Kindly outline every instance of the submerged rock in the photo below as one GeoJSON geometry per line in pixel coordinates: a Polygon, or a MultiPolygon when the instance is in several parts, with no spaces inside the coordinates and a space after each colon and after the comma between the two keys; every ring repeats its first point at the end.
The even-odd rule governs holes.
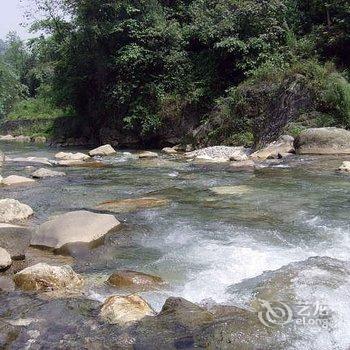
{"type": "Polygon", "coordinates": [[[60,160],[75,161],[84,161],[89,159],[90,157],[89,155],[82,153],[78,152],[76,153],[72,153],[60,152],[55,155],[55,158],[60,160]]]}
{"type": "Polygon", "coordinates": [[[142,197],[144,198],[127,199],[112,201],[103,202],[97,206],[97,209],[111,211],[116,213],[133,211],[164,206],[168,205],[170,204],[170,200],[162,198],[152,197],[142,197]]]}
{"type": "Polygon", "coordinates": [[[154,316],[155,314],[154,310],[150,307],[146,301],[140,297],[136,295],[130,295],[128,296],[112,296],[107,299],[104,303],[101,309],[100,314],[101,318],[108,323],[112,324],[116,324],[122,326],[130,324],[140,320],[146,316],[154,316]]]}
{"type": "Polygon", "coordinates": [[[210,191],[220,195],[240,195],[248,193],[249,193],[253,190],[251,188],[245,185],[238,185],[234,186],[228,186],[216,187],[210,188],[210,191]]]}
{"type": "Polygon", "coordinates": [[[70,290],[81,288],[85,282],[82,277],[75,273],[71,267],[67,265],[63,266],[53,266],[42,263],[27,268],[15,274],[14,281],[17,287],[26,291],[50,291],[63,289],[70,290]]]}
{"type": "Polygon", "coordinates": [[[328,128],[315,128],[306,130],[301,133],[295,142],[296,149],[298,154],[313,154],[317,155],[330,154],[350,154],[350,131],[343,129],[330,127],[328,128]]]}
{"type": "Polygon", "coordinates": [[[91,157],[96,156],[108,156],[116,153],[116,150],[109,144],[105,145],[104,145],[90,151],[89,154],[91,157]]]}
{"type": "Polygon", "coordinates": [[[295,153],[294,142],[294,138],[288,135],[285,135],[280,137],[277,141],[271,143],[266,147],[253,153],[250,157],[254,159],[264,160],[269,159],[275,159],[282,158],[289,154],[295,153]]]}
{"type": "Polygon", "coordinates": [[[160,277],[147,274],[139,272],[128,270],[121,270],[123,271],[118,271],[114,273],[109,277],[107,282],[111,285],[121,289],[146,290],[150,290],[158,288],[165,283],[160,277]]]}
{"type": "Polygon", "coordinates": [[[344,161],[342,165],[340,166],[339,171],[342,172],[346,173],[350,173],[350,161],[344,161]]]}
{"type": "Polygon", "coordinates": [[[255,168],[255,163],[253,160],[247,159],[249,160],[239,161],[235,161],[230,163],[230,170],[237,171],[253,171],[255,168]]]}
{"type": "Polygon", "coordinates": [[[61,172],[53,171],[48,169],[42,168],[39,169],[32,173],[32,177],[35,178],[41,179],[45,178],[58,177],[66,176],[67,175],[63,172],[61,172]]]}
{"type": "Polygon", "coordinates": [[[0,271],[5,269],[11,266],[12,262],[10,254],[4,249],[1,246],[0,248],[0,271]]]}
{"type": "Polygon", "coordinates": [[[77,243],[92,243],[102,238],[108,233],[120,225],[120,223],[113,215],[98,214],[87,211],[74,211],[59,216],[52,220],[46,222],[39,227],[33,235],[31,241],[31,245],[45,247],[55,249],[59,249],[68,244],[77,243]]]}
{"type": "Polygon", "coordinates": [[[12,199],[1,199],[0,202],[0,222],[5,223],[13,222],[14,221],[18,221],[26,219],[32,215],[33,215],[33,210],[27,205],[23,204],[16,200],[12,199]]]}
{"type": "Polygon", "coordinates": [[[31,230],[27,228],[19,226],[6,224],[0,224],[0,246],[7,250],[10,255],[12,260],[22,260],[25,258],[26,252],[29,246],[31,237],[31,230]]]}
{"type": "Polygon", "coordinates": [[[20,176],[15,175],[11,175],[3,179],[2,184],[6,185],[7,186],[11,186],[24,185],[31,184],[35,183],[35,180],[28,178],[20,176]]]}
{"type": "Polygon", "coordinates": [[[143,152],[139,154],[138,155],[139,159],[149,159],[158,158],[158,154],[154,152],[148,151],[144,151],[146,152],[143,152]]]}

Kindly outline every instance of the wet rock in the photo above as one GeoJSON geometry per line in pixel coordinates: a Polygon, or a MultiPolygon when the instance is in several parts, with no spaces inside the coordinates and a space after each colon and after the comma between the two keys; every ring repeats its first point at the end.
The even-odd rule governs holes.
{"type": "Polygon", "coordinates": [[[100,314],[101,318],[108,323],[112,324],[116,324],[122,326],[130,324],[140,320],[146,316],[151,316],[156,315],[154,311],[148,304],[145,300],[140,297],[136,295],[130,295],[128,296],[112,296],[107,299],[104,303],[101,309],[100,314]]]}
{"type": "Polygon", "coordinates": [[[75,273],[71,267],[67,265],[63,266],[53,266],[43,263],[41,263],[27,268],[15,274],[14,279],[16,287],[26,291],[52,291],[64,289],[67,290],[72,290],[82,288],[84,281],[82,277],[75,273]]]}
{"type": "Polygon", "coordinates": [[[55,157],[56,159],[70,161],[84,161],[89,159],[91,157],[88,155],[83,153],[77,152],[79,153],[72,153],[60,152],[55,155],[55,157]]]}
{"type": "Polygon", "coordinates": [[[331,128],[315,128],[306,130],[301,133],[295,142],[296,149],[298,154],[313,154],[317,155],[330,154],[350,154],[350,131],[343,129],[335,128],[329,127],[331,128]]]}
{"type": "Polygon", "coordinates": [[[268,159],[277,159],[282,158],[289,154],[295,153],[294,142],[294,137],[287,135],[283,135],[276,141],[271,143],[266,147],[253,153],[250,157],[253,159],[265,160],[268,159]]]}
{"type": "Polygon", "coordinates": [[[122,271],[118,271],[114,273],[109,277],[107,282],[111,285],[116,287],[120,289],[136,290],[140,291],[156,289],[163,285],[164,281],[160,277],[147,274],[139,272],[128,270],[124,270],[122,271]]]}
{"type": "Polygon", "coordinates": [[[142,198],[128,199],[104,202],[98,205],[97,209],[101,210],[105,210],[117,213],[123,212],[127,212],[157,207],[166,206],[170,204],[170,200],[162,198],[152,197],[144,197],[142,198]]]}
{"type": "Polygon", "coordinates": [[[67,175],[63,172],[59,172],[50,170],[48,169],[42,168],[37,170],[32,174],[33,179],[34,178],[41,179],[45,178],[60,177],[65,176],[67,175]]]}
{"type": "Polygon", "coordinates": [[[342,172],[346,173],[350,173],[350,161],[344,161],[342,165],[340,166],[339,171],[342,172]]]}
{"type": "Polygon", "coordinates": [[[23,260],[25,257],[28,246],[29,247],[31,236],[31,231],[27,228],[19,226],[6,224],[0,224],[0,246],[7,250],[10,255],[12,260],[23,260]]]}
{"type": "Polygon", "coordinates": [[[5,223],[13,222],[14,221],[18,221],[26,219],[32,215],[33,215],[33,210],[27,205],[23,204],[16,200],[12,199],[1,199],[0,202],[0,222],[5,223]]]}
{"type": "Polygon", "coordinates": [[[149,159],[158,158],[158,154],[154,152],[148,151],[144,151],[146,152],[143,152],[139,154],[138,155],[139,159],[149,159]]]}
{"type": "MultiPolygon", "coordinates": [[[[134,348],[147,350],[156,349],[192,349],[196,348],[198,334],[212,324],[214,318],[212,314],[206,310],[182,298],[169,298],[166,301],[160,313],[154,317],[146,317],[134,326],[130,331],[135,340],[134,343],[134,348]],[[158,337],[160,333],[162,336],[158,337]]],[[[201,349],[206,347],[197,347],[201,349]]]]}
{"type": "Polygon", "coordinates": [[[21,176],[13,175],[11,175],[3,179],[2,184],[6,185],[7,186],[11,186],[26,185],[35,183],[35,180],[21,176]]]}
{"type": "Polygon", "coordinates": [[[249,160],[231,162],[230,165],[230,170],[235,171],[253,171],[255,168],[255,163],[253,160],[247,159],[249,160]]]}
{"type": "Polygon", "coordinates": [[[43,157],[26,157],[8,158],[8,156],[5,160],[8,162],[27,163],[37,164],[41,164],[45,165],[52,166],[52,162],[47,158],[43,157]]]}
{"type": "Polygon", "coordinates": [[[106,144],[108,145],[101,146],[97,148],[90,151],[89,154],[91,157],[96,156],[107,156],[112,155],[116,153],[116,151],[110,144],[106,144]]]}
{"type": "Polygon", "coordinates": [[[170,147],[166,147],[162,149],[162,152],[169,155],[174,155],[178,153],[176,149],[170,147]]]}
{"type": "Polygon", "coordinates": [[[186,153],[186,158],[192,158],[206,160],[214,160],[229,161],[234,158],[243,157],[249,154],[249,150],[243,147],[216,146],[213,146],[186,153]]]}
{"type": "Polygon", "coordinates": [[[228,186],[216,187],[210,188],[210,191],[220,195],[240,195],[249,193],[253,190],[249,187],[244,185],[238,185],[236,186],[228,186]]]}
{"type": "Polygon", "coordinates": [[[53,249],[59,249],[69,244],[76,243],[93,243],[103,238],[106,234],[119,226],[120,222],[112,215],[98,214],[87,211],[74,211],[59,216],[52,220],[46,222],[39,227],[33,235],[31,241],[31,246],[36,246],[45,247],[53,249]]]}
{"type": "Polygon", "coordinates": [[[5,269],[11,266],[12,262],[10,254],[4,249],[1,246],[0,248],[0,271],[5,269]]]}
{"type": "Polygon", "coordinates": [[[31,138],[28,136],[21,135],[16,137],[15,136],[15,140],[16,142],[29,143],[31,142],[31,138]]]}

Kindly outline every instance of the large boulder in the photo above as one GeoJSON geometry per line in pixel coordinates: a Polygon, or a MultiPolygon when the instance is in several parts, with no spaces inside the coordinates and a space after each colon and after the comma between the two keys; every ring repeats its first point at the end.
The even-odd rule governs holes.
{"type": "Polygon", "coordinates": [[[339,167],[339,171],[345,173],[350,173],[350,161],[344,161],[342,165],[339,167]]]}
{"type": "Polygon", "coordinates": [[[69,265],[61,266],[53,266],[43,263],[41,263],[27,268],[15,274],[14,281],[17,287],[26,291],[48,291],[64,289],[69,290],[79,289],[84,285],[84,281],[81,276],[75,273],[69,265]]]}
{"type": "Polygon", "coordinates": [[[25,258],[26,252],[30,244],[31,234],[31,230],[25,227],[15,225],[5,224],[0,224],[0,246],[4,248],[10,255],[12,260],[22,260],[25,258]]]}
{"type": "Polygon", "coordinates": [[[295,143],[296,150],[298,154],[313,154],[317,155],[332,154],[350,154],[350,131],[342,129],[330,127],[331,128],[315,128],[306,130],[302,132],[296,140],[295,143]]]}
{"type": "Polygon", "coordinates": [[[126,270],[121,270],[123,271],[118,271],[114,273],[109,277],[107,282],[111,285],[116,287],[120,289],[135,290],[142,291],[156,289],[162,286],[164,282],[160,277],[152,275],[134,271],[126,270]]]}
{"type": "Polygon", "coordinates": [[[97,206],[97,209],[109,211],[117,213],[123,212],[127,212],[139,210],[164,206],[169,205],[170,201],[168,199],[153,197],[142,197],[144,198],[126,199],[111,201],[107,201],[102,203],[97,206]]]}
{"type": "Polygon", "coordinates": [[[78,152],[76,153],[72,153],[60,152],[55,155],[55,158],[60,160],[75,161],[84,161],[89,159],[90,157],[89,155],[82,153],[78,152]]]}
{"type": "Polygon", "coordinates": [[[244,160],[249,153],[249,150],[243,147],[216,146],[211,146],[213,147],[209,147],[186,153],[186,158],[192,159],[205,160],[222,161],[239,160],[244,160]]]}
{"type": "Polygon", "coordinates": [[[0,271],[5,269],[11,266],[12,262],[10,254],[4,249],[1,246],[0,248],[0,271]]]}
{"type": "Polygon", "coordinates": [[[96,156],[107,156],[112,155],[116,153],[116,150],[109,144],[105,145],[104,145],[90,151],[89,154],[91,157],[96,156]]]}
{"type": "Polygon", "coordinates": [[[266,147],[253,153],[250,157],[254,159],[264,160],[269,159],[276,159],[285,157],[285,156],[290,154],[295,153],[294,144],[294,138],[290,136],[286,135],[282,135],[277,141],[271,143],[266,147]]]}
{"type": "Polygon", "coordinates": [[[56,177],[60,177],[65,176],[67,175],[63,172],[61,172],[53,171],[48,169],[42,168],[39,169],[32,173],[32,177],[38,179],[49,178],[56,177]]]}
{"type": "Polygon", "coordinates": [[[140,297],[136,295],[130,295],[128,296],[112,296],[107,299],[104,303],[101,309],[100,314],[101,318],[108,323],[112,324],[116,324],[122,326],[130,324],[140,320],[146,316],[154,316],[155,313],[145,300],[140,297]]]}
{"type": "Polygon", "coordinates": [[[6,185],[7,186],[11,186],[26,185],[35,183],[35,180],[21,176],[15,175],[10,175],[2,180],[2,184],[6,185]]]}
{"type": "Polygon", "coordinates": [[[1,199],[0,202],[0,222],[5,223],[13,222],[14,221],[18,221],[26,219],[32,215],[33,215],[33,210],[27,205],[23,204],[16,200],[12,199],[1,199]]]}
{"type": "Polygon", "coordinates": [[[55,249],[59,249],[69,244],[78,243],[93,243],[104,237],[107,233],[119,226],[120,222],[112,215],[98,214],[87,211],[74,211],[59,216],[42,224],[33,235],[31,241],[31,245],[45,247],[55,249]]]}

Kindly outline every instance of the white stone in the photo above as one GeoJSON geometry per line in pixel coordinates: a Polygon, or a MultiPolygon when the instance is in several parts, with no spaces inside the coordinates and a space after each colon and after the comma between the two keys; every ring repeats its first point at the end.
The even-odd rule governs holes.
{"type": "Polygon", "coordinates": [[[91,157],[88,155],[83,153],[77,152],[79,153],[72,153],[60,152],[55,155],[55,158],[60,160],[79,161],[84,161],[89,159],[91,157]]]}
{"type": "Polygon", "coordinates": [[[8,268],[10,265],[11,267],[12,262],[10,254],[4,249],[0,247],[0,270],[2,270],[8,268]]]}
{"type": "Polygon", "coordinates": [[[16,200],[12,199],[1,199],[0,202],[0,222],[4,223],[8,223],[17,220],[22,220],[26,219],[32,215],[33,215],[33,212],[32,208],[27,205],[23,204],[16,200]]]}

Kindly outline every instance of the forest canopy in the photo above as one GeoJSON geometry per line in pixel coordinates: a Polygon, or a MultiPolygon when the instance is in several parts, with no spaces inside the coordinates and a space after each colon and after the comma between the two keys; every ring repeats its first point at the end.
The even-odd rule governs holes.
{"type": "Polygon", "coordinates": [[[14,37],[1,44],[0,73],[0,114],[4,116],[14,108],[14,103],[22,98],[39,99],[71,115],[80,135],[98,141],[115,139],[122,144],[125,137],[145,144],[174,143],[184,138],[198,138],[193,141],[205,144],[222,142],[229,144],[259,144],[267,142],[276,137],[288,127],[291,133],[306,125],[350,127],[350,89],[348,81],[350,60],[350,3],[345,0],[140,0],[33,0],[28,10],[28,20],[32,22],[32,30],[42,34],[26,46],[14,37]],[[281,99],[288,101],[289,109],[283,109],[275,102],[281,99]]]}

